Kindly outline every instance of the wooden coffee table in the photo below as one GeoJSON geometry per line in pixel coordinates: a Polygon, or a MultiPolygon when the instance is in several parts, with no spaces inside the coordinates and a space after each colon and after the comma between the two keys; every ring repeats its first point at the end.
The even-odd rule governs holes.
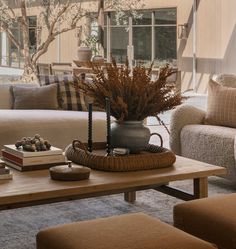
{"type": "Polygon", "coordinates": [[[49,170],[43,170],[27,172],[23,172],[13,171],[13,180],[4,180],[0,181],[0,209],[6,209],[61,201],[75,199],[92,197],[123,193],[126,201],[133,202],[135,199],[135,192],[139,190],[154,189],[168,194],[184,200],[189,200],[198,198],[207,197],[208,193],[208,176],[226,174],[226,168],[211,165],[197,161],[181,157],[177,157],[177,161],[172,167],[160,169],[118,173],[114,172],[91,171],[90,179],[86,180],[74,182],[64,182],[51,180],[49,174],[49,170]],[[186,193],[182,191],[169,187],[166,183],[179,180],[185,180],[188,179],[193,179],[193,194],[186,193]]]}

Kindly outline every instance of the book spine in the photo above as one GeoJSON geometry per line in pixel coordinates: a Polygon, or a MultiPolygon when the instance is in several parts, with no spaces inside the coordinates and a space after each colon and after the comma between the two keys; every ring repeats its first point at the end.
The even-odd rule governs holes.
{"type": "Polygon", "coordinates": [[[13,163],[9,161],[5,161],[7,165],[8,166],[17,170],[22,171],[28,171],[41,170],[48,169],[53,166],[62,165],[63,165],[66,163],[64,162],[48,164],[37,165],[25,166],[20,166],[13,163]]]}
{"type": "Polygon", "coordinates": [[[4,145],[3,147],[5,151],[6,151],[12,154],[22,158],[31,157],[45,156],[54,155],[60,155],[64,152],[61,149],[54,147],[47,151],[42,151],[32,152],[20,150],[16,149],[14,146],[10,145],[4,145]]]}
{"type": "Polygon", "coordinates": [[[48,156],[32,157],[23,158],[23,159],[12,154],[4,150],[2,150],[2,154],[3,158],[7,159],[7,160],[12,162],[20,166],[36,165],[48,163],[48,164],[53,163],[55,163],[65,161],[65,159],[64,155],[52,155],[48,156]]]}
{"type": "Polygon", "coordinates": [[[23,165],[23,159],[9,153],[3,150],[2,149],[2,154],[3,158],[4,158],[15,163],[19,165],[23,165]]]}

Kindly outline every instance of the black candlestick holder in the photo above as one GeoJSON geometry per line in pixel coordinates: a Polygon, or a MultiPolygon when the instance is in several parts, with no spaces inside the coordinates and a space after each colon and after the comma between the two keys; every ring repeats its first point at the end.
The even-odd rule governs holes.
{"type": "Polygon", "coordinates": [[[88,151],[91,152],[92,152],[93,148],[92,132],[92,113],[93,107],[92,103],[89,103],[88,118],[88,151]]]}
{"type": "Polygon", "coordinates": [[[110,155],[111,153],[111,124],[110,109],[110,100],[107,96],[106,98],[106,110],[107,126],[107,143],[106,145],[107,155],[110,155]]]}

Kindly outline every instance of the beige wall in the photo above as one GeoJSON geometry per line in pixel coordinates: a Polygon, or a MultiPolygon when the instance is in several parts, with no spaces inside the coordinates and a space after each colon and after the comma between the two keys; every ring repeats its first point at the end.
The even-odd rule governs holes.
{"type": "Polygon", "coordinates": [[[236,17],[235,13],[236,7],[236,0],[230,0],[224,1],[222,0],[200,0],[197,12],[197,75],[196,88],[199,93],[207,93],[207,84],[208,80],[213,74],[226,73],[236,74],[236,17]]]}

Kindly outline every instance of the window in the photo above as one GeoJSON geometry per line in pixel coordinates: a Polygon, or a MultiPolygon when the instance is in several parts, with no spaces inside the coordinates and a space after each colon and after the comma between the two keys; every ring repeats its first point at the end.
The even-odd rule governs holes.
{"type": "Polygon", "coordinates": [[[37,21],[36,16],[30,16],[32,17],[28,17],[29,25],[29,45],[30,51],[31,53],[35,52],[37,44],[36,39],[37,35],[36,31],[37,33],[36,27],[37,29],[37,21]]]}
{"type": "MultiPolygon", "coordinates": [[[[22,68],[24,64],[24,60],[15,44],[11,41],[12,40],[7,39],[7,45],[8,49],[4,59],[7,62],[3,64],[12,67],[17,67],[22,68]]],[[[36,41],[36,36],[37,20],[36,16],[30,16],[29,18],[28,16],[29,28],[29,44],[30,52],[33,53],[36,49],[37,44],[36,41]]],[[[22,31],[21,33],[19,22],[14,22],[11,29],[15,39],[20,42],[21,48],[23,48],[22,35],[22,31]]],[[[2,60],[0,60],[0,65],[2,64],[2,60]]],[[[0,47],[1,52],[2,51],[2,47],[0,47]]]]}
{"type": "Polygon", "coordinates": [[[155,44],[155,59],[161,60],[162,61],[166,61],[164,60],[170,61],[176,59],[177,56],[176,47],[177,46],[176,41],[177,34],[176,33],[176,9],[161,9],[154,12],[155,18],[155,31],[154,29],[155,37],[154,36],[155,44]]]}
{"type": "Polygon", "coordinates": [[[122,25],[118,25],[116,19],[116,17],[114,13],[110,13],[110,14],[106,16],[106,22],[108,26],[107,25],[108,28],[105,27],[105,41],[106,39],[105,46],[108,46],[109,43],[109,49],[104,49],[107,50],[106,53],[107,56],[111,55],[115,58],[118,63],[124,63],[126,59],[127,55],[127,47],[129,43],[129,41],[127,29],[128,27],[126,23],[128,23],[128,19],[124,20],[122,23],[122,25]]]}
{"type": "Polygon", "coordinates": [[[117,24],[114,12],[105,14],[105,35],[104,45],[105,55],[109,61],[111,55],[116,58],[118,62],[123,62],[127,56],[132,58],[135,63],[149,63],[154,60],[158,63],[167,62],[174,62],[177,57],[177,36],[176,32],[177,18],[177,12],[176,8],[163,8],[151,11],[139,11],[142,15],[142,19],[134,19],[126,17],[124,24],[118,25],[117,24]],[[128,48],[134,48],[131,50],[128,48]]]}

